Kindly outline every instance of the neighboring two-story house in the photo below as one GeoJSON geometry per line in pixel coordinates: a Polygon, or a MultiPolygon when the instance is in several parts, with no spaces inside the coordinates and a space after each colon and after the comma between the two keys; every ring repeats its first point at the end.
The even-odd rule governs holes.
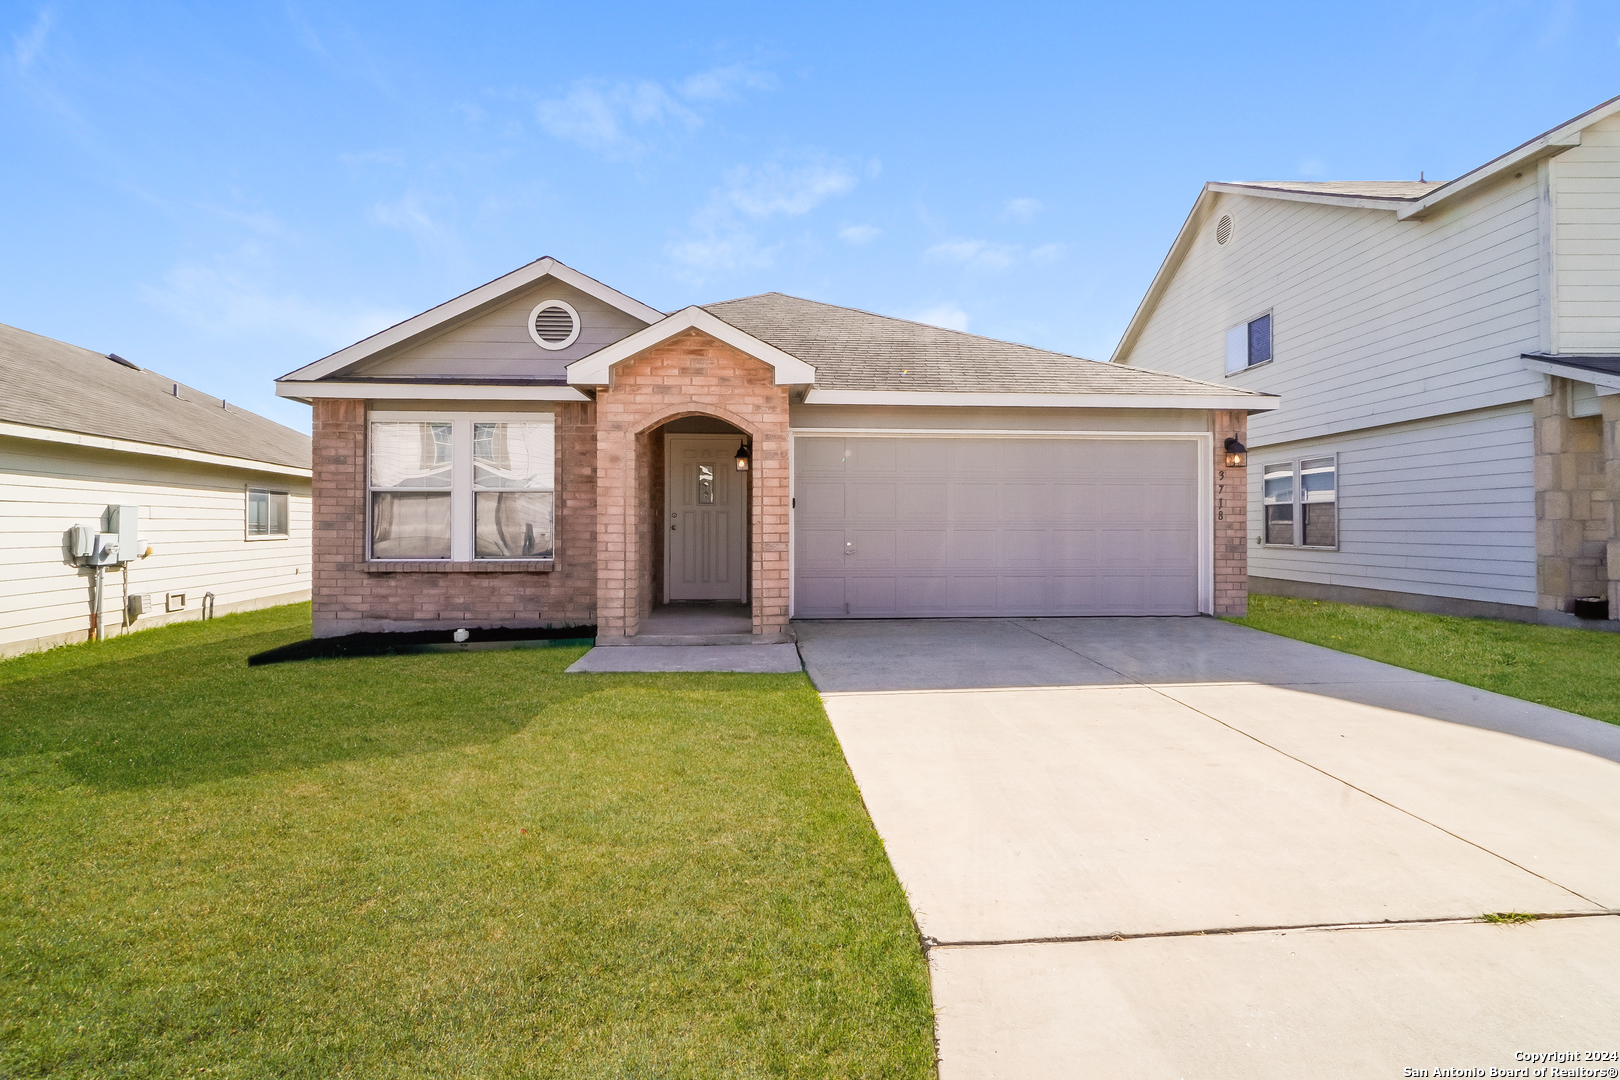
{"type": "Polygon", "coordinates": [[[1620,481],[1620,98],[1613,99],[1452,181],[1207,183],[1112,358],[1113,362],[1282,395],[1287,408],[1254,416],[1248,433],[1250,591],[1557,623],[1595,611],[1588,598],[1606,598],[1609,616],[1620,615],[1620,553],[1614,512],[1620,481]]]}

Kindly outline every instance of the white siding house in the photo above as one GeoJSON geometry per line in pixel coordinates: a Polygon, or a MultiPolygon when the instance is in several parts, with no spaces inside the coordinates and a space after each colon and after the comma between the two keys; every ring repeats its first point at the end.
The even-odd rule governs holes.
{"type": "Polygon", "coordinates": [[[128,561],[104,567],[100,626],[103,637],[179,620],[304,600],[310,596],[310,443],[306,436],[126,362],[0,324],[0,479],[0,657],[92,637],[95,569],[71,555],[70,538],[75,525],[93,532],[110,528],[109,507],[137,506],[139,548],[128,561]]]}
{"type": "Polygon", "coordinates": [[[1279,394],[1283,408],[1251,418],[1249,445],[1250,590],[1569,624],[1581,598],[1608,598],[1610,615],[1620,614],[1620,553],[1613,508],[1620,489],[1614,425],[1620,420],[1620,98],[1555,128],[1453,182],[1210,183],[1206,186],[1113,356],[1112,361],[1279,394]]]}

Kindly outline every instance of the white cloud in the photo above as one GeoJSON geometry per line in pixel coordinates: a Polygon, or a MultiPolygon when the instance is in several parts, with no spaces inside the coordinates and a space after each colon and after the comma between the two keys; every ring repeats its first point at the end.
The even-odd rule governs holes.
{"type": "Polygon", "coordinates": [[[634,155],[645,147],[637,130],[671,121],[693,129],[700,121],[696,113],[682,105],[659,84],[644,80],[636,83],[620,83],[604,88],[586,81],[576,82],[565,98],[542,101],[535,107],[538,121],[552,136],[575,142],[587,148],[615,155],[634,155]]]}
{"type": "Polygon", "coordinates": [[[913,321],[964,332],[968,330],[969,316],[962,308],[953,303],[945,302],[919,311],[911,316],[913,321]]]}
{"type": "Polygon", "coordinates": [[[1061,259],[1067,253],[1067,245],[1060,243],[1048,243],[1035,248],[1029,253],[1031,261],[1041,265],[1048,265],[1061,259]]]}
{"type": "Polygon", "coordinates": [[[1304,177],[1323,177],[1326,173],[1326,166],[1319,158],[1313,157],[1301,162],[1298,168],[1299,174],[1304,177]]]}
{"type": "Polygon", "coordinates": [[[408,312],[363,303],[343,304],[314,301],[295,293],[273,292],[239,272],[223,267],[183,262],[165,274],[161,287],[143,286],[141,290],[150,304],[206,331],[229,336],[273,334],[303,337],[327,349],[358,341],[409,316],[408,312]]]}
{"type": "Polygon", "coordinates": [[[867,224],[841,226],[837,231],[838,238],[852,246],[861,246],[870,242],[882,233],[883,229],[867,224]]]}
{"type": "Polygon", "coordinates": [[[727,101],[737,98],[739,90],[753,90],[766,91],[776,89],[775,76],[738,63],[689,76],[677,84],[677,92],[687,99],[717,101],[727,101]]]}
{"type": "Polygon", "coordinates": [[[793,164],[778,160],[758,166],[738,166],[725,173],[726,186],[713,190],[707,203],[690,219],[694,235],[669,246],[670,257],[700,275],[769,266],[780,245],[765,244],[758,233],[761,226],[775,218],[803,216],[825,201],[848,193],[858,182],[854,173],[840,162],[812,159],[793,164]]]}
{"type": "Polygon", "coordinates": [[[1006,217],[1025,222],[1030,221],[1044,209],[1043,203],[1035,199],[1026,197],[1012,199],[1006,203],[1002,214],[1006,217]]]}
{"type": "Polygon", "coordinates": [[[370,223],[408,233],[421,247],[443,253],[459,247],[459,236],[452,227],[434,216],[421,195],[413,191],[408,192],[392,202],[379,202],[368,211],[367,218],[370,223]]]}
{"type": "Polygon", "coordinates": [[[31,28],[24,35],[13,34],[13,57],[16,67],[20,70],[26,70],[43,50],[46,39],[54,19],[54,13],[48,4],[40,10],[31,28]]]}
{"type": "Polygon", "coordinates": [[[940,243],[927,249],[925,256],[931,260],[959,264],[968,269],[996,271],[1005,270],[1015,262],[1020,250],[1016,245],[1000,245],[981,240],[959,240],[940,243]]]}

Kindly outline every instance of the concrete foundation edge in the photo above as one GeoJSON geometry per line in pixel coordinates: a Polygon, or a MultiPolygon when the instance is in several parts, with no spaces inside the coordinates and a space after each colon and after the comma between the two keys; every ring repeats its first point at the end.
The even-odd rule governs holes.
{"type": "MultiPolygon", "coordinates": [[[[88,629],[79,630],[0,644],[0,659],[42,651],[65,645],[88,641],[88,629]]],[[[202,616],[201,608],[190,608],[183,611],[145,616],[129,627],[114,623],[108,627],[107,640],[128,634],[156,628],[181,622],[201,620],[202,616]]],[[[223,604],[216,604],[214,612],[216,616],[296,603],[308,603],[311,599],[310,589],[223,604]]],[[[119,613],[115,608],[107,612],[110,620],[119,613]]]]}

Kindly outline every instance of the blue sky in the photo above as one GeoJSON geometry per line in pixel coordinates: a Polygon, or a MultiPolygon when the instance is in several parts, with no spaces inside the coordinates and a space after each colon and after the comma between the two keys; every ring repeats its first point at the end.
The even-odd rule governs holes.
{"type": "Polygon", "coordinates": [[[1106,359],[1205,179],[1447,179],[1620,92],[1620,5],[1591,3],[950,5],[854,4],[99,4],[62,2],[0,5],[0,322],[128,358],[307,431],[308,408],[273,398],[272,378],[547,253],[662,310],[774,290],[1106,359]]]}

